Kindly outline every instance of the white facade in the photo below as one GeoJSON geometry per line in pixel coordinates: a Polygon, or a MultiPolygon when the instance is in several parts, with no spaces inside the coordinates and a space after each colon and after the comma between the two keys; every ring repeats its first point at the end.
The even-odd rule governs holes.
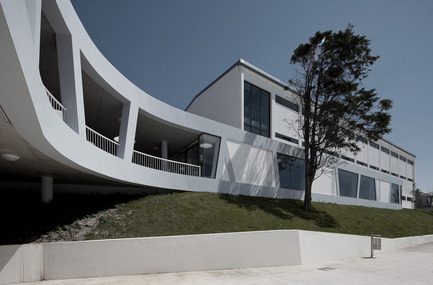
{"type": "MultiPolygon", "coordinates": [[[[302,159],[302,142],[299,138],[294,121],[298,115],[296,111],[277,102],[281,98],[296,104],[296,99],[291,92],[285,90],[285,84],[241,59],[195,98],[185,112],[158,101],[131,83],[104,58],[90,39],[70,3],[66,1],[16,1],[0,0],[0,90],[1,122],[5,127],[0,129],[2,136],[11,139],[0,142],[0,154],[14,154],[21,158],[15,162],[0,161],[0,166],[6,175],[13,173],[17,179],[31,180],[40,177],[53,183],[53,187],[64,181],[106,183],[188,191],[204,191],[281,198],[303,199],[302,183],[282,177],[278,162],[282,155],[302,159]],[[269,133],[269,137],[254,134],[245,130],[244,88],[245,82],[264,90],[264,103],[269,105],[269,118],[262,131],[269,133]],[[294,185],[292,190],[284,185],[294,185]]],[[[414,156],[389,142],[379,141],[379,146],[388,149],[388,153],[367,144],[357,156],[344,154],[353,160],[331,169],[330,175],[319,178],[313,187],[313,200],[320,201],[398,209],[412,206],[410,201],[391,203],[391,189],[395,184],[402,189],[402,195],[409,198],[414,180],[414,156]],[[367,184],[374,180],[375,200],[361,199],[357,189],[354,197],[341,196],[339,169],[356,174],[359,188],[363,178],[367,184]]]]}

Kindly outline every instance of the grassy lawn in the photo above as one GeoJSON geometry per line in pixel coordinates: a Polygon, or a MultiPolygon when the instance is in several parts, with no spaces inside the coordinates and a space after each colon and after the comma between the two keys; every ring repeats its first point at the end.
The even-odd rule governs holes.
{"type": "Polygon", "coordinates": [[[380,234],[384,237],[397,237],[433,234],[433,212],[414,210],[391,210],[320,203],[313,203],[313,211],[307,212],[302,209],[302,201],[286,200],[208,193],[198,193],[186,192],[163,195],[151,195],[142,197],[121,195],[94,195],[90,196],[76,195],[57,195],[52,205],[42,205],[34,201],[11,205],[8,216],[2,208],[0,227],[8,229],[1,236],[0,244],[31,242],[44,235],[43,241],[95,239],[120,238],[211,233],[284,229],[297,229],[363,235],[380,234]]]}

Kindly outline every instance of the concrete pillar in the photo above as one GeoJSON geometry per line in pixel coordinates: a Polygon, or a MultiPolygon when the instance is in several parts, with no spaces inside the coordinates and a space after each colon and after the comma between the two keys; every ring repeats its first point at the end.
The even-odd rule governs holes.
{"type": "Polygon", "coordinates": [[[53,177],[47,176],[42,176],[41,179],[41,201],[44,203],[50,203],[53,199],[53,177]]]}
{"type": "Polygon", "coordinates": [[[135,140],[136,131],[138,115],[138,106],[136,106],[130,102],[123,104],[121,123],[119,137],[119,147],[118,156],[130,162],[132,161],[132,158],[135,140]]]}
{"type": "Polygon", "coordinates": [[[65,34],[57,34],[56,37],[58,59],[58,63],[61,95],[61,103],[66,107],[65,118],[65,122],[76,132],[85,138],[85,124],[84,105],[82,81],[80,51],[77,46],[74,45],[71,35],[65,34]]]}
{"type": "Polygon", "coordinates": [[[161,158],[167,159],[168,157],[168,144],[166,140],[162,140],[164,141],[161,141],[161,158]]]}

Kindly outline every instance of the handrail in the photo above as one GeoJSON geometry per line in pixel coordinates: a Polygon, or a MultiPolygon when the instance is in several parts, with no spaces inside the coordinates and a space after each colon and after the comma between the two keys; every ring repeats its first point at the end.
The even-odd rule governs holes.
{"type": "Polygon", "coordinates": [[[86,126],[86,140],[93,144],[97,147],[115,156],[117,156],[117,155],[119,144],[113,140],[112,140],[97,132],[90,128],[90,127],[86,126]]]}
{"type": "Polygon", "coordinates": [[[53,109],[57,111],[58,115],[62,118],[63,121],[65,121],[65,113],[66,109],[51,93],[47,88],[45,88],[46,92],[47,95],[53,109]]]}
{"type": "Polygon", "coordinates": [[[201,177],[201,170],[200,166],[171,160],[166,159],[139,152],[134,150],[133,153],[132,162],[139,165],[146,167],[168,172],[186,175],[201,177]]]}

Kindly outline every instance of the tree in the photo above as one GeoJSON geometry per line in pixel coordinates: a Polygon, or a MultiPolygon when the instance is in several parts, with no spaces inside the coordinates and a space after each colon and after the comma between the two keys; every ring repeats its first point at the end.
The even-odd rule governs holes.
{"type": "Polygon", "coordinates": [[[362,84],[363,80],[368,76],[369,69],[380,56],[371,56],[370,41],[363,36],[355,35],[353,31],[353,26],[349,24],[345,30],[335,33],[331,31],[319,32],[309,39],[309,43],[301,44],[295,49],[291,58],[291,64],[296,66],[296,76],[289,81],[298,97],[303,111],[298,120],[299,134],[304,140],[305,178],[305,189],[304,208],[309,211],[311,207],[311,192],[313,181],[322,174],[324,170],[338,161],[337,154],[344,150],[355,153],[361,150],[358,141],[367,139],[375,141],[391,131],[389,126],[391,117],[388,111],[392,108],[392,100],[379,100],[374,89],[365,89],[362,84]]]}

